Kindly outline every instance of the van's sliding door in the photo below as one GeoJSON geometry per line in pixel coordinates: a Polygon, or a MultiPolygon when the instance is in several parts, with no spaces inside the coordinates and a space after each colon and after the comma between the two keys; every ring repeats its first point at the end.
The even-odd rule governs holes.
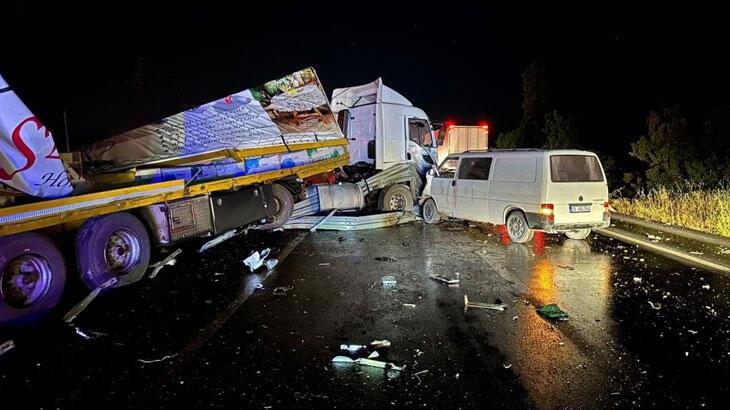
{"type": "Polygon", "coordinates": [[[457,175],[455,186],[455,217],[460,218],[484,222],[488,222],[488,205],[487,196],[489,189],[489,177],[492,161],[492,157],[482,157],[478,158],[462,158],[457,175]]]}

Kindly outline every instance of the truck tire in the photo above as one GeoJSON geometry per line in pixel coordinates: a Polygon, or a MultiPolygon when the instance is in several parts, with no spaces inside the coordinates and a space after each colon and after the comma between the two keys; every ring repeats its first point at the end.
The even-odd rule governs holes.
{"type": "Polygon", "coordinates": [[[294,207],[294,199],[292,193],[286,188],[279,184],[272,184],[272,189],[274,198],[275,208],[272,222],[258,226],[257,229],[264,230],[273,230],[282,227],[291,217],[294,207]]]}
{"type": "Polygon", "coordinates": [[[64,291],[66,276],[66,267],[62,256],[55,244],[46,236],[36,233],[23,233],[0,238],[0,326],[36,320],[53,308],[59,301],[64,291]]]}
{"type": "Polygon", "coordinates": [[[394,184],[382,190],[382,191],[379,197],[378,205],[378,209],[382,211],[411,211],[413,207],[413,197],[410,188],[402,184],[394,184]]]}
{"type": "Polygon", "coordinates": [[[587,238],[590,234],[591,233],[591,229],[577,229],[579,230],[569,231],[565,232],[566,237],[570,239],[579,240],[583,240],[587,238]]]}
{"type": "Polygon", "coordinates": [[[434,198],[428,198],[424,203],[422,209],[422,215],[425,222],[431,224],[435,224],[441,221],[441,216],[438,210],[434,198]]]}
{"type": "Polygon", "coordinates": [[[94,289],[106,282],[113,277],[117,277],[118,283],[113,287],[122,287],[141,280],[147,270],[151,253],[149,236],[142,222],[130,213],[120,212],[90,219],[83,223],[76,236],[76,248],[78,269],[82,280],[89,289],[94,289]]]}
{"type": "Polygon", "coordinates": [[[513,211],[508,214],[506,221],[506,230],[511,241],[515,243],[526,243],[532,240],[534,232],[528,225],[523,213],[520,211],[513,211]]]}

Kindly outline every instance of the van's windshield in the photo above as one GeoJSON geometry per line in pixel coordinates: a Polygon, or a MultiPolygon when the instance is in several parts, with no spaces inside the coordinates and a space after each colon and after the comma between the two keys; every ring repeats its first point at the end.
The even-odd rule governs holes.
{"type": "Polygon", "coordinates": [[[551,173],[552,182],[603,182],[604,178],[599,161],[595,156],[587,155],[554,155],[550,157],[551,173]]]}

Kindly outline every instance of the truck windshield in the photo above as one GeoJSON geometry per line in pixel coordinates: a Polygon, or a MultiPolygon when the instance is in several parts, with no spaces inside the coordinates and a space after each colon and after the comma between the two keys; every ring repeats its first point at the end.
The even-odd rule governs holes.
{"type": "Polygon", "coordinates": [[[585,155],[554,155],[550,157],[551,173],[552,182],[604,182],[604,177],[599,161],[595,156],[585,155]]]}

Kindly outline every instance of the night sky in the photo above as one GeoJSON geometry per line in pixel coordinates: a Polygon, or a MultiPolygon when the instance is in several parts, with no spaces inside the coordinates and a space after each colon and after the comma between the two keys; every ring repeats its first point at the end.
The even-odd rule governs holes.
{"type": "Polygon", "coordinates": [[[68,111],[72,143],[76,147],[287,74],[301,68],[314,65],[329,95],[333,88],[364,83],[379,77],[428,113],[432,120],[451,120],[466,124],[489,120],[491,137],[516,127],[521,115],[521,70],[535,59],[547,68],[551,109],[577,117],[586,132],[586,145],[622,158],[629,150],[628,144],[644,132],[648,110],[679,103],[698,128],[711,108],[730,103],[730,65],[726,59],[730,27],[718,6],[687,5],[679,7],[663,4],[640,6],[604,1],[602,8],[574,3],[521,5],[513,7],[449,3],[437,8],[418,5],[392,10],[393,5],[303,2],[288,6],[266,1],[275,9],[247,9],[200,1],[189,7],[152,8],[127,2],[114,7],[72,9],[13,1],[0,7],[0,72],[37,115],[53,130],[62,146],[62,109],[68,111]]]}

